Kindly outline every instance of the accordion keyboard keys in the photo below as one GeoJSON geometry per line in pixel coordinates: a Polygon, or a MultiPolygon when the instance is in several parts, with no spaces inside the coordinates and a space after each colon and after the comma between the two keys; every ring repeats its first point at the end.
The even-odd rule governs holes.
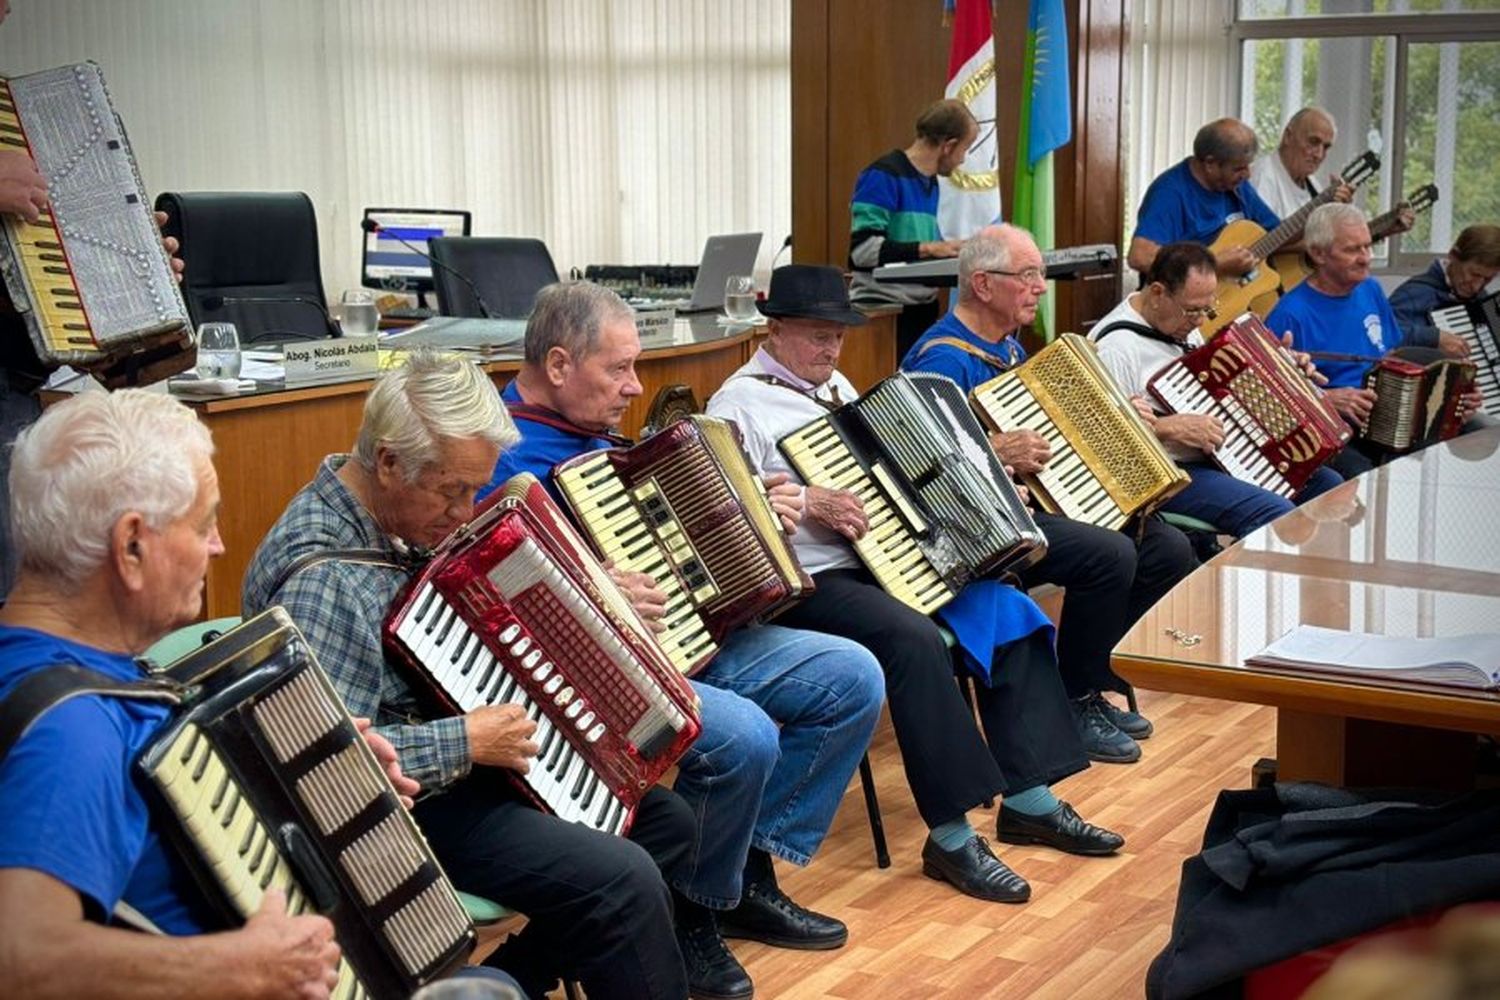
{"type": "Polygon", "coordinates": [[[717,647],[689,594],[654,540],[649,526],[636,513],[636,507],[620,478],[615,474],[606,451],[567,474],[571,504],[606,559],[612,561],[618,570],[647,574],[667,597],[662,622],[664,630],[655,636],[670,660],[684,672],[715,654],[717,647]]]}
{"type": "MultiPolygon", "coordinates": [[[[1224,441],[1214,454],[1215,460],[1234,478],[1251,483],[1289,499],[1294,492],[1290,484],[1259,449],[1268,438],[1249,414],[1231,397],[1226,396],[1218,403],[1228,410],[1231,420],[1223,421],[1224,441]]],[[[1198,413],[1211,412],[1216,408],[1214,399],[1186,367],[1178,366],[1167,376],[1154,382],[1155,389],[1175,413],[1198,413]]]]}
{"type": "Polygon", "coordinates": [[[1492,295],[1485,299],[1471,304],[1459,304],[1449,308],[1432,311],[1430,318],[1435,327],[1455,333],[1465,341],[1469,348],[1468,359],[1476,365],[1475,386],[1483,396],[1483,412],[1493,416],[1500,416],[1500,307],[1500,295],[1492,295]]]}
{"type": "MultiPolygon", "coordinates": [[[[156,771],[157,781],[185,828],[212,862],[219,885],[237,912],[247,918],[259,909],[265,892],[274,889],[284,892],[288,914],[299,915],[312,908],[272,837],[239,790],[214,745],[196,725],[186,725],[175,740],[163,766],[156,771]]],[[[367,996],[348,963],[341,959],[338,968],[338,981],[333,997],[354,999],[367,996]]]]}
{"type": "MultiPolygon", "coordinates": [[[[629,810],[576,751],[571,742],[515,677],[523,669],[552,689],[555,698],[565,705],[574,697],[551,662],[544,659],[514,623],[495,636],[514,659],[502,663],[474,633],[463,626],[456,609],[429,582],[416,597],[416,608],[398,625],[397,634],[418,662],[429,665],[434,681],[466,712],[487,705],[514,703],[538,726],[532,740],[541,748],[523,782],[560,818],[613,834],[621,832],[629,810]]],[[[595,711],[579,708],[573,720],[576,740],[597,741],[606,728],[595,711]]],[[[646,700],[627,684],[617,688],[628,709],[643,709],[646,700]]]]}
{"type": "Polygon", "coordinates": [[[1020,378],[993,380],[976,390],[976,399],[1007,431],[1027,429],[1037,431],[1046,441],[1053,457],[1035,477],[1044,486],[1047,496],[1065,517],[1113,530],[1122,527],[1129,517],[1114,501],[1101,481],[1095,479],[1083,459],[1048,416],[1040,401],[1029,393],[1020,378]]]}
{"type": "Polygon", "coordinates": [[[861,500],[869,526],[868,532],[852,545],[886,591],[922,614],[929,614],[955,596],[934,569],[901,518],[840,437],[831,423],[822,420],[784,439],[782,448],[807,482],[815,486],[852,492],[861,500]]]}

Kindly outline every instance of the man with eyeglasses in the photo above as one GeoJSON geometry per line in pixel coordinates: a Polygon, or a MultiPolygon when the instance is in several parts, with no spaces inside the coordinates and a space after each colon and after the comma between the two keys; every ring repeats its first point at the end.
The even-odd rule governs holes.
{"type": "MultiPolygon", "coordinates": [[[[1057,649],[1060,670],[1088,756],[1098,762],[1129,763],[1141,758],[1138,742],[1152,734],[1152,724],[1138,713],[1117,707],[1102,691],[1128,692],[1128,686],[1110,670],[1109,652],[1138,617],[1197,564],[1185,534],[1154,517],[1146,519],[1135,537],[1040,511],[1034,516],[1048,538],[1048,554],[1021,577],[1026,586],[1049,582],[1065,588],[1057,649]]],[[[988,226],[967,242],[959,254],[958,305],[915,344],[901,364],[904,370],[933,372],[953,378],[965,392],[1027,359],[1016,332],[1034,320],[1039,299],[1046,291],[1042,255],[1029,234],[1016,226],[988,226]]],[[[1045,439],[1033,430],[992,434],[991,442],[1002,462],[1022,475],[1039,472],[1052,457],[1045,439]]]]}
{"type": "MultiPolygon", "coordinates": [[[[1197,328],[1213,311],[1217,282],[1214,255],[1199,243],[1181,242],[1162,247],[1147,274],[1145,288],[1130,295],[1096,324],[1089,337],[1097,343],[1099,357],[1119,386],[1133,400],[1169,454],[1191,476],[1191,484],[1167,502],[1163,509],[1205,521],[1239,538],[1291,510],[1295,503],[1252,483],[1236,479],[1213,463],[1212,454],[1224,443],[1224,429],[1217,417],[1206,414],[1164,414],[1146,400],[1146,384],[1161,368],[1203,343],[1197,328]]],[[[1343,480],[1339,474],[1326,466],[1317,470],[1296,497],[1296,504],[1327,491],[1343,480]]]]}
{"type": "Polygon", "coordinates": [[[1478,224],[1464,228],[1445,258],[1435,259],[1427,270],[1398,286],[1390,296],[1390,304],[1408,345],[1439,348],[1449,356],[1463,358],[1469,355],[1469,344],[1457,333],[1437,328],[1430,317],[1433,312],[1478,299],[1500,273],[1500,225],[1478,224]]]}
{"type": "MultiPolygon", "coordinates": [[[[1252,161],[1257,151],[1257,138],[1247,124],[1232,118],[1223,118],[1203,126],[1194,137],[1193,154],[1158,176],[1148,188],[1141,203],[1127,258],[1128,265],[1144,276],[1162,245],[1185,240],[1210,245],[1227,224],[1246,218],[1269,231],[1279,225],[1280,219],[1249,182],[1252,161]]],[[[1240,247],[1219,255],[1216,262],[1221,277],[1247,274],[1258,262],[1248,248],[1240,247]]]]}

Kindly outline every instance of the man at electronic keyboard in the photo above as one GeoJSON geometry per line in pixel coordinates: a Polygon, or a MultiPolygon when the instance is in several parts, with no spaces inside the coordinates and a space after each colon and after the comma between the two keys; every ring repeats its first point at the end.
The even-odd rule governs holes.
{"type": "MultiPolygon", "coordinates": [[[[1386,295],[1370,271],[1372,241],[1363,211],[1352,205],[1331,202],[1310,213],[1305,232],[1306,251],[1315,266],[1312,275],[1283,296],[1265,320],[1274,334],[1290,334],[1294,348],[1311,354],[1319,371],[1327,378],[1326,395],[1340,414],[1362,434],[1367,429],[1377,393],[1363,384],[1372,362],[1398,349],[1421,353],[1425,348],[1408,348],[1386,295]]],[[[1357,437],[1328,463],[1346,478],[1352,478],[1385,461],[1390,454],[1357,437]]],[[[1483,403],[1478,391],[1468,392],[1461,401],[1461,416],[1470,422],[1483,403]]],[[[1427,348],[1428,356],[1440,352],[1427,348]]]]}
{"type": "MultiPolygon", "coordinates": [[[[1171,243],[1160,250],[1147,273],[1145,287],[1129,295],[1090,331],[1100,359],[1122,391],[1132,398],[1167,451],[1191,477],[1191,484],[1164,503],[1163,509],[1197,518],[1239,538],[1291,510],[1295,504],[1277,493],[1232,475],[1210,461],[1212,454],[1225,443],[1225,427],[1218,417],[1204,413],[1159,414],[1146,399],[1147,384],[1163,367],[1204,342],[1196,328],[1212,310],[1217,286],[1214,255],[1199,243],[1171,243]]],[[[1299,504],[1342,483],[1342,476],[1325,466],[1318,468],[1295,498],[1299,504]]]]}
{"type": "MultiPolygon", "coordinates": [[[[1477,224],[1466,227],[1459,235],[1446,257],[1434,260],[1427,270],[1410,278],[1395,289],[1390,296],[1390,304],[1407,343],[1422,346],[1438,347],[1450,356],[1464,358],[1472,355],[1468,341],[1455,330],[1439,328],[1433,317],[1434,312],[1477,301],[1500,273],[1500,225],[1477,224]]],[[[1491,336],[1500,336],[1500,330],[1491,330],[1491,336]]]]}
{"type": "MultiPolygon", "coordinates": [[[[0,760],[0,796],[6,807],[0,830],[0,996],[153,996],[325,997],[335,981],[339,951],[330,922],[319,915],[290,916],[280,892],[268,893],[259,911],[240,929],[212,934],[223,925],[155,823],[130,768],[171,712],[165,703],[81,694],[44,712],[0,760]],[[142,934],[107,923],[127,905],[167,934],[142,934]]],[[[77,665],[126,683],[142,679],[136,657],[170,630],[198,618],[207,563],[224,551],[216,525],[219,496],[209,434],[190,409],[160,393],[124,389],[110,394],[87,392],[52,407],[18,438],[9,479],[14,527],[24,549],[20,577],[0,615],[0,698],[11,694],[19,681],[53,665],[77,665]]],[[[392,769],[396,754],[382,739],[366,736],[392,769]]],[[[416,786],[391,770],[399,789],[410,795],[416,786]]]]}
{"type": "MultiPolygon", "coordinates": [[[[675,790],[687,800],[699,822],[689,860],[672,879],[678,932],[693,996],[749,997],[753,984],[722,938],[749,938],[788,948],[837,948],[848,939],[844,923],[801,907],[778,888],[772,858],[805,866],[820,846],[851,776],[867,747],[885,693],[879,666],[867,650],[846,639],[786,627],[778,623],[734,630],[691,683],[701,699],[702,733],[680,762],[675,790]]],[[[549,285],[538,294],[526,331],[524,364],[502,394],[522,437],[499,457],[485,493],[521,471],[531,472],[553,489],[552,467],[577,455],[623,443],[609,432],[641,389],[633,368],[641,348],[631,308],[612,291],[587,281],[549,285]]],[[[616,574],[647,621],[662,618],[665,596],[644,573],[616,574]]],[[[776,478],[768,479],[772,504],[787,526],[801,518],[801,491],[776,478]]]]}
{"type": "MultiPolygon", "coordinates": [[[[975,675],[982,736],[953,679],[951,655],[938,625],[877,585],[850,545],[870,528],[860,499],[852,492],[806,486],[806,516],[793,538],[800,560],[817,584],[816,592],[778,617],[786,625],[846,636],[874,651],[886,673],[890,710],[909,785],[929,834],[922,851],[924,873],[980,899],[1018,903],[1030,898],[1029,883],[999,860],[967,820],[968,811],[1003,793],[996,834],[1004,842],[1042,844],[1080,855],[1109,855],[1123,846],[1121,836],[1087,822],[1053,793],[1050,785],[1089,766],[1058,677],[1048,622],[1033,602],[1013,587],[993,580],[972,582],[940,613],[957,636],[975,675]]],[[[836,368],[846,326],[866,322],[850,305],[840,271],[829,267],[789,265],[772,272],[769,298],[760,308],[772,320],[766,344],[709,401],[708,412],[737,422],[752,462],[762,474],[782,474],[799,481],[777,441],[827,413],[827,405],[856,398],[853,386],[836,368]]]]}
{"type": "Polygon", "coordinates": [[[262,541],[247,571],[242,594],[246,617],[280,603],[296,622],[351,713],[371,716],[397,749],[404,768],[428,793],[412,812],[455,886],[501,902],[528,916],[525,931],[508,939],[485,962],[513,974],[530,996],[543,996],[563,975],[580,982],[591,998],[682,997],[689,992],[671,923],[671,901],[663,878],[683,863],[693,836],[693,818],[685,803],[666,788],[654,787],[641,799],[628,840],[567,821],[530,805],[501,769],[527,770],[540,749],[531,738],[537,727],[518,704],[483,705],[461,716],[427,720],[407,680],[383,656],[382,627],[391,604],[407,581],[414,551],[434,546],[473,515],[475,494],[488,481],[499,452],[516,440],[516,431],[485,373],[466,360],[417,350],[402,366],[382,374],[370,391],[353,453],[329,456],[262,541]],[[380,562],[346,560],[347,550],[375,550],[380,562]]]}
{"type": "MultiPolygon", "coordinates": [[[[1138,740],[1150,736],[1153,725],[1137,713],[1117,707],[1102,692],[1127,690],[1109,667],[1109,653],[1133,622],[1197,564],[1185,534],[1155,517],[1144,520],[1139,534],[1113,531],[1047,513],[1033,513],[1049,542],[1046,556],[1021,575],[1024,586],[1050,582],[1065,588],[1058,638],[1058,658],[1064,684],[1091,760],[1124,763],[1140,759],[1138,740]]],[[[959,256],[958,305],[923,336],[902,361],[903,370],[932,372],[952,378],[966,393],[1028,357],[1016,334],[1034,319],[1039,298],[1045,291],[1041,254],[1030,235],[1014,225],[987,227],[968,241],[959,256]]],[[[1022,474],[1036,473],[1053,457],[1045,439],[1036,431],[1022,430],[991,436],[1000,460],[1022,474]]]]}

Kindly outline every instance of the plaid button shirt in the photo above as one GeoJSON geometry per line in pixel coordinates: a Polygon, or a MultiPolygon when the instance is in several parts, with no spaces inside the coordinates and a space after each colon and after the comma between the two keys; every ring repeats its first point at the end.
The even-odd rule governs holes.
{"type": "Polygon", "coordinates": [[[353,715],[369,717],[397,751],[403,771],[431,792],[468,775],[472,763],[463,719],[455,716],[423,723],[419,701],[401,675],[385,663],[380,634],[387,610],[409,576],[405,570],[330,560],[301,570],[273,593],[271,589],[290,563],[310,553],[332,549],[368,548],[386,551],[394,562],[402,561],[397,548],[336,474],[350,456],[335,454],[324,459],[313,481],[298,493],[260,544],[246,574],[242,592],[243,613],[247,617],[280,603],[305,635],[318,660],[353,715]]]}

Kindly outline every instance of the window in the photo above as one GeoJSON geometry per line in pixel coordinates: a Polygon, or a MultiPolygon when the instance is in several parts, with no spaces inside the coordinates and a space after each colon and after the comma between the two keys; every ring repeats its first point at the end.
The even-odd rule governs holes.
{"type": "Polygon", "coordinates": [[[1500,167],[1500,0],[1241,0],[1232,33],[1239,59],[1240,116],[1255,128],[1263,149],[1275,150],[1288,116],[1308,103],[1327,108],[1339,125],[1338,139],[1320,174],[1337,171],[1368,147],[1380,154],[1382,169],[1359,189],[1355,200],[1374,218],[1430,182],[1438,187],[1439,199],[1419,217],[1414,231],[1376,246],[1379,258],[1401,273],[1419,270],[1433,254],[1445,253],[1459,231],[1471,223],[1500,220],[1500,190],[1492,181],[1500,167]]]}

